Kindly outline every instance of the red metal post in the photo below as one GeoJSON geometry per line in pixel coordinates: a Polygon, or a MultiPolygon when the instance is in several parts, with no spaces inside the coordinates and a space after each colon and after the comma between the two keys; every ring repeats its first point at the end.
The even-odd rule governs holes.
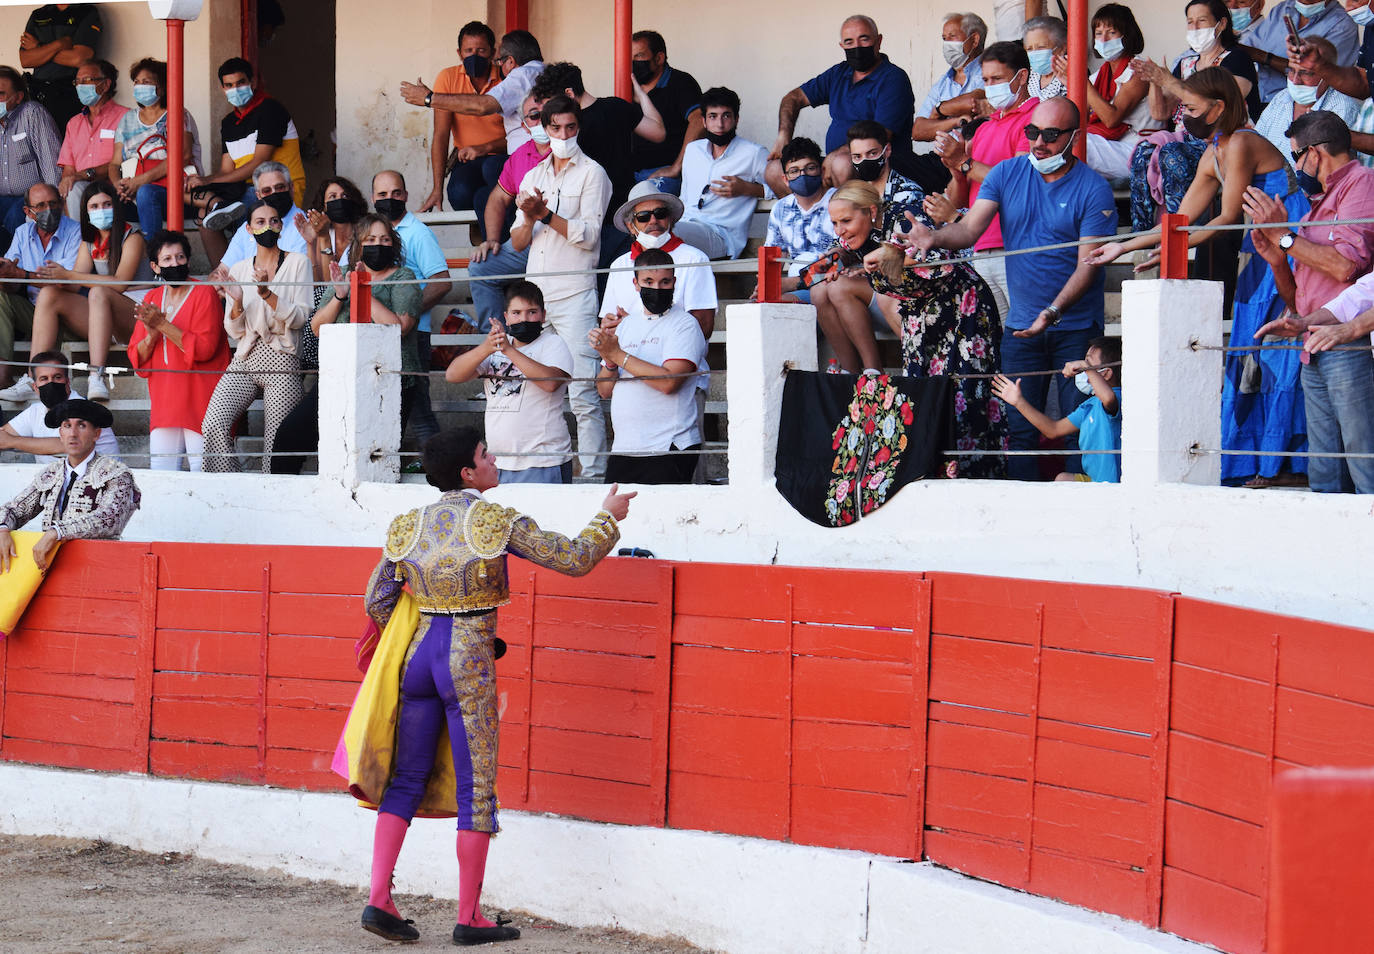
{"type": "Polygon", "coordinates": [[[1089,109],[1086,96],[1089,33],[1087,0],[1068,0],[1068,72],[1069,98],[1077,105],[1080,116],[1079,135],[1075,138],[1074,149],[1075,155],[1081,160],[1086,160],[1086,142],[1089,109]]]}
{"type": "Polygon", "coordinates": [[[528,0],[506,0],[505,11],[505,32],[528,29],[528,0]]]}
{"type": "Polygon", "coordinates": [[[257,0],[240,0],[240,56],[252,65],[255,76],[255,87],[259,82],[256,78],[259,66],[259,46],[258,5],[257,0]]]}
{"type": "Polygon", "coordinates": [[[167,173],[168,200],[166,204],[167,229],[179,232],[183,227],[183,197],[184,189],[183,156],[185,151],[184,108],[184,20],[168,19],[167,24],[167,173]]]}
{"type": "Polygon", "coordinates": [[[614,27],[614,93],[617,97],[633,102],[631,62],[631,38],[633,31],[633,0],[615,0],[614,27]]]}
{"type": "Polygon", "coordinates": [[[757,302],[762,303],[780,303],[782,293],[781,286],[782,270],[781,259],[783,250],[777,247],[764,246],[759,249],[758,260],[757,302]]]}
{"type": "Polygon", "coordinates": [[[370,276],[364,268],[358,267],[351,272],[349,278],[351,305],[351,322],[356,323],[372,323],[371,308],[370,276]]]}
{"type": "Polygon", "coordinates": [[[1161,218],[1161,254],[1160,277],[1167,279],[1186,279],[1188,275],[1188,233],[1180,230],[1190,224],[1187,216],[1176,213],[1165,213],[1161,218]]]}

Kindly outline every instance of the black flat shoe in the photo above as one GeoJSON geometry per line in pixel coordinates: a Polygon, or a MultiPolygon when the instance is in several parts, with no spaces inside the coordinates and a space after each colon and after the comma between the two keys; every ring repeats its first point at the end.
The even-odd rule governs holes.
{"type": "Polygon", "coordinates": [[[519,929],[502,925],[490,927],[485,927],[456,924],[453,933],[453,943],[462,946],[467,946],[518,939],[521,935],[519,929]]]}
{"type": "Polygon", "coordinates": [[[362,928],[388,940],[406,942],[417,941],[420,935],[410,919],[404,920],[378,907],[369,905],[364,908],[361,918],[362,928]]]}

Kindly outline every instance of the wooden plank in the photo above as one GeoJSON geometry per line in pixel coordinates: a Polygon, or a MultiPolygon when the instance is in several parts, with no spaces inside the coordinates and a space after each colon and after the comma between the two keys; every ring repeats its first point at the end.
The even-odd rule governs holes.
{"type": "Polygon", "coordinates": [[[1024,850],[1021,844],[962,832],[941,830],[928,824],[924,837],[925,857],[941,865],[980,879],[1015,888],[1024,888],[1024,850]]]}
{"type": "Polygon", "coordinates": [[[910,664],[913,642],[910,628],[868,627],[798,623],[794,625],[793,638],[794,651],[800,655],[901,663],[910,664]]]}
{"type": "Polygon", "coordinates": [[[793,743],[792,780],[794,784],[825,789],[872,793],[905,797],[908,793],[912,761],[912,733],[910,728],[806,721],[798,718],[793,724],[793,743]]]}
{"type": "Polygon", "coordinates": [[[158,628],[157,633],[155,659],[155,670],[170,671],[239,674],[255,673],[258,666],[258,646],[256,637],[241,633],[230,633],[158,628]]]}
{"type": "Polygon", "coordinates": [[[1160,923],[1165,845],[1169,755],[1171,750],[1170,711],[1173,682],[1174,599],[1171,594],[1168,601],[1169,612],[1162,615],[1156,634],[1156,646],[1153,653],[1154,675],[1154,710],[1149,752],[1150,780],[1148,801],[1150,817],[1150,840],[1146,863],[1144,867],[1146,898],[1146,924],[1157,929],[1160,923]]]}
{"type": "Polygon", "coordinates": [[[786,568],[748,564],[738,565],[699,563],[679,564],[675,569],[674,605],[677,616],[689,615],[748,620],[784,620],[787,609],[787,597],[783,588],[787,581],[786,568]]]}
{"type": "Polygon", "coordinates": [[[1197,667],[1263,681],[1269,680],[1272,661],[1270,639],[1275,631],[1274,619],[1264,614],[1235,607],[1181,596],[1176,598],[1174,647],[1174,661],[1197,667]]]}
{"type": "Polygon", "coordinates": [[[684,772],[707,776],[721,776],[782,783],[788,782],[788,768],[786,754],[788,727],[786,720],[734,715],[676,708],[672,711],[669,750],[671,775],[684,772]]]}
{"type": "MultiPolygon", "coordinates": [[[[1117,730],[1099,726],[1042,718],[1037,725],[1042,740],[1048,739],[1147,758],[1151,758],[1155,748],[1151,733],[1140,731],[1117,730]]],[[[1160,716],[1161,721],[1166,720],[1168,711],[1168,697],[1163,697],[1164,707],[1160,716]]],[[[1153,664],[1168,669],[1167,661],[1162,664],[1153,664]]],[[[1161,701],[1157,697],[1156,704],[1161,701]]]]}
{"type": "Polygon", "coordinates": [[[1305,619],[1281,618],[1282,652],[1279,659],[1279,682],[1284,686],[1367,705],[1374,705],[1374,632],[1305,619]]]}
{"type": "Polygon", "coordinates": [[[115,541],[73,540],[65,543],[49,574],[44,579],[42,592],[49,597],[91,598],[94,593],[100,598],[125,601],[138,599],[143,582],[141,556],[150,546],[145,543],[115,541]]]}
{"type": "MultiPolygon", "coordinates": [[[[1150,907],[1146,873],[1123,865],[1038,849],[1034,853],[1030,890],[1039,895],[1148,924],[1155,918],[1150,907]]],[[[1037,826],[1037,840],[1041,829],[1037,826]]]]}
{"type": "Polygon", "coordinates": [[[138,640],[125,635],[105,635],[23,628],[9,641],[8,665],[12,671],[28,670],[56,675],[94,675],[103,677],[128,679],[134,676],[137,666],[138,640]]]}
{"type": "Polygon", "coordinates": [[[1045,605],[1045,643],[1052,648],[1151,658],[1156,658],[1158,632],[1172,626],[1172,595],[1155,591],[1123,587],[1074,584],[1063,586],[1041,597],[1045,605]]]}
{"type": "Polygon", "coordinates": [[[149,551],[140,555],[142,575],[142,606],[133,699],[134,707],[131,746],[131,757],[137,772],[148,772],[151,729],[151,709],[153,697],[153,681],[157,638],[158,558],[149,551]]]}
{"type": "Polygon", "coordinates": [[[352,705],[359,687],[358,682],[348,682],[333,680],[268,677],[267,686],[267,705],[303,709],[337,709],[347,711],[352,705]]]}
{"type": "Polygon", "coordinates": [[[13,667],[10,672],[8,682],[8,692],[43,696],[56,699],[69,698],[120,704],[134,706],[137,700],[135,679],[123,676],[109,677],[98,675],[64,673],[41,669],[13,667]]]}
{"type": "Polygon", "coordinates": [[[582,577],[573,577],[540,567],[533,567],[540,596],[580,598],[594,602],[625,601],[646,604],[655,604],[666,595],[659,591],[663,561],[640,558],[620,558],[612,556],[602,560],[592,572],[582,577]]]}
{"type": "Polygon", "coordinates": [[[801,785],[794,785],[792,793],[791,841],[798,844],[858,850],[896,857],[905,857],[910,840],[907,824],[907,808],[905,792],[893,795],[801,785]]]}
{"type": "Polygon", "coordinates": [[[1165,866],[1163,877],[1161,929],[1188,939],[1205,943],[1235,954],[1259,954],[1263,949],[1265,918],[1265,905],[1263,899],[1224,886],[1181,870],[1165,866]]]}
{"type": "Polygon", "coordinates": [[[356,636],[336,637],[284,634],[274,614],[272,631],[268,638],[268,677],[308,676],[314,679],[359,683],[363,674],[358,670],[354,648],[356,636]]]}
{"type": "Polygon", "coordinates": [[[288,749],[269,749],[263,779],[266,784],[288,788],[330,792],[345,790],[346,780],[333,773],[330,767],[332,752],[311,752],[288,749]]]}
{"type": "Polygon", "coordinates": [[[1267,818],[1271,768],[1269,759],[1263,755],[1180,732],[1172,732],[1168,760],[1168,798],[1263,826],[1267,818]]]}
{"type": "Polygon", "coordinates": [[[531,682],[527,679],[499,674],[504,659],[497,664],[498,672],[497,684],[498,712],[502,720],[528,724],[530,716],[529,698],[531,690],[531,682]]]}
{"type": "MultiPolygon", "coordinates": [[[[355,642],[367,624],[363,601],[360,596],[304,593],[285,593],[271,592],[270,597],[270,617],[272,621],[271,634],[286,634],[336,638],[355,642]]],[[[273,566],[273,580],[277,573],[275,560],[273,566]]]]}
{"type": "Polygon", "coordinates": [[[182,629],[256,634],[260,627],[261,594],[257,591],[237,592],[205,590],[181,590],[164,588],[160,592],[158,626],[165,629],[182,629]]]}
{"type": "Polygon", "coordinates": [[[794,660],[794,712],[796,718],[803,719],[867,722],[885,725],[908,726],[911,714],[911,668],[909,664],[863,660],[853,660],[798,656],[794,660]]]}
{"type": "Polygon", "coordinates": [[[793,620],[803,623],[817,623],[855,627],[910,627],[916,576],[906,571],[862,570],[842,570],[814,567],[778,567],[794,588],[793,620]],[[837,593],[862,593],[862,599],[836,599],[837,593]]]}
{"type": "Polygon", "coordinates": [[[238,746],[163,740],[154,738],[150,744],[150,774],[167,777],[245,783],[259,782],[256,745],[238,746]]]}
{"type": "Polygon", "coordinates": [[[266,743],[268,752],[279,749],[290,749],[333,754],[347,719],[347,711],[340,709],[318,709],[310,710],[269,705],[266,710],[266,743]]]}
{"type": "Polygon", "coordinates": [[[1029,713],[1035,687],[1030,677],[1032,654],[1031,647],[986,640],[940,635],[938,628],[931,638],[930,695],[931,700],[955,702],[1017,713],[1029,713]]]}
{"type": "MultiPolygon", "coordinates": [[[[1277,694],[1277,722],[1275,738],[1275,755],[1298,764],[1363,767],[1374,763],[1374,707],[1281,687],[1277,694]]],[[[1287,651],[1285,642],[1280,664],[1287,651]]]]}
{"type": "Polygon", "coordinates": [[[130,752],[133,724],[133,709],[131,705],[70,697],[63,698],[26,693],[10,689],[7,693],[6,733],[10,738],[46,742],[62,743],[99,748],[116,748],[130,752]]]}
{"type": "Polygon", "coordinates": [[[1262,827],[1171,800],[1166,811],[1166,865],[1258,897],[1264,897],[1264,874],[1267,861],[1267,838],[1262,827]]]}
{"type": "Polygon", "coordinates": [[[1026,782],[947,769],[932,766],[927,770],[926,827],[970,833],[993,839],[1024,843],[1029,833],[1029,821],[1026,814],[1026,782]]]}
{"type": "Polygon", "coordinates": [[[532,770],[530,774],[530,794],[526,806],[528,811],[556,813],[560,815],[625,825],[644,825],[653,823],[649,794],[647,787],[620,782],[551,773],[532,770]]]}
{"type": "Polygon", "coordinates": [[[994,729],[1028,736],[1030,720],[1027,714],[1007,712],[958,703],[932,700],[928,706],[928,718],[931,723],[944,723],[994,729]]]}
{"type": "Polygon", "coordinates": [[[657,643],[655,649],[653,683],[651,689],[653,704],[653,723],[651,732],[649,794],[649,810],[653,826],[666,825],[667,801],[667,784],[671,727],[671,693],[673,650],[673,618],[674,568],[672,564],[665,563],[658,568],[659,578],[657,588],[658,600],[657,643]]]}
{"type": "MultiPolygon", "coordinates": [[[[273,563],[273,592],[315,595],[335,595],[361,597],[368,581],[381,556],[379,547],[275,546],[265,558],[273,563]]],[[[361,601],[358,605],[359,619],[357,626],[361,630],[361,601]]]]}
{"type": "Polygon", "coordinates": [[[498,738],[498,765],[519,769],[523,773],[528,763],[529,737],[529,727],[524,723],[509,722],[503,719],[500,724],[498,738]]]}
{"type": "Polygon", "coordinates": [[[678,645],[674,650],[672,704],[675,709],[691,709],[763,717],[779,717],[785,712],[785,697],[789,687],[789,660],[784,654],[745,652],[678,645]]]}
{"type": "Polygon", "coordinates": [[[674,642],[679,645],[715,647],[764,652],[785,652],[788,644],[788,626],[784,621],[772,620],[734,619],[677,613],[674,619],[674,642]]]}
{"type": "Polygon", "coordinates": [[[933,587],[929,580],[922,578],[916,584],[913,591],[911,728],[912,762],[907,791],[907,830],[910,839],[907,854],[912,859],[918,861],[923,857],[924,847],[926,772],[928,757],[929,700],[928,695],[929,681],[931,602],[933,587]]]}
{"type": "Polygon", "coordinates": [[[1027,774],[1026,755],[1029,742],[1026,732],[1011,732],[978,726],[961,725],[932,721],[928,729],[929,746],[928,761],[929,766],[967,771],[1024,780],[1027,774]]]}
{"type": "Polygon", "coordinates": [[[533,686],[530,721],[532,725],[579,730],[614,735],[650,738],[653,726],[653,697],[648,694],[593,687],[542,684],[535,681],[533,686]]]}
{"type": "Polygon", "coordinates": [[[154,697],[157,701],[178,700],[203,700],[210,699],[247,707],[256,700],[256,676],[251,676],[165,672],[156,672],[154,676],[154,697]]]}
{"type": "Polygon", "coordinates": [[[1035,848],[1055,851],[1070,857],[1094,859],[1143,868],[1152,838],[1149,807],[1145,801],[1120,798],[1037,784],[1035,804],[1035,848]]]}
{"type": "Polygon", "coordinates": [[[701,775],[691,772],[673,771],[668,779],[668,824],[671,828],[709,831],[780,840],[786,835],[790,797],[789,786],[783,782],[701,775]]]}
{"type": "Polygon", "coordinates": [[[0,758],[8,761],[55,767],[111,772],[124,772],[137,770],[132,754],[128,749],[37,740],[7,736],[4,740],[3,754],[0,758]]]}
{"type": "Polygon", "coordinates": [[[606,735],[535,726],[531,731],[529,757],[532,770],[557,774],[630,783],[635,785],[650,786],[653,775],[653,747],[650,739],[606,735]]]}
{"type": "Polygon", "coordinates": [[[1147,758],[1106,749],[1046,738],[1042,732],[1038,745],[1037,779],[1047,784],[1097,794],[1144,801],[1148,799],[1152,780],[1151,761],[1147,758]]]}
{"type": "Polygon", "coordinates": [[[98,590],[89,591],[83,596],[63,596],[44,589],[35,595],[25,612],[22,623],[12,638],[21,643],[23,634],[36,631],[95,634],[135,638],[139,630],[141,605],[138,600],[111,599],[90,595],[98,590]]]}
{"type": "Polygon", "coordinates": [[[595,686],[633,691],[653,692],[656,685],[657,661],[653,658],[547,648],[535,647],[533,662],[535,679],[542,682],[595,686]]]}
{"type": "Polygon", "coordinates": [[[994,640],[1028,645],[1034,640],[1039,627],[1035,605],[1044,601],[1053,584],[949,573],[926,574],[932,582],[932,631],[936,634],[994,640]]]}
{"type": "Polygon", "coordinates": [[[161,588],[175,590],[256,591],[260,585],[261,565],[272,558],[279,548],[238,544],[219,544],[158,542],[151,544],[151,549],[160,559],[159,576],[161,588]]]}
{"type": "Polygon", "coordinates": [[[1088,653],[1045,649],[1042,661],[1041,715],[1045,718],[1127,730],[1148,732],[1152,729],[1153,711],[1154,664],[1150,661],[1088,653]]]}
{"type": "Polygon", "coordinates": [[[655,650],[655,634],[658,620],[654,604],[594,600],[545,595],[541,589],[536,605],[534,632],[535,645],[540,646],[645,656],[652,656],[655,650]]]}
{"type": "Polygon", "coordinates": [[[254,707],[235,702],[165,698],[157,696],[152,707],[152,739],[214,743],[229,746],[257,746],[258,718],[254,707]]]}
{"type": "Polygon", "coordinates": [[[1175,730],[1261,753],[1268,752],[1271,743],[1269,713],[1272,698],[1269,684],[1248,679],[1175,663],[1172,676],[1173,686],[1170,725],[1175,730]]]}

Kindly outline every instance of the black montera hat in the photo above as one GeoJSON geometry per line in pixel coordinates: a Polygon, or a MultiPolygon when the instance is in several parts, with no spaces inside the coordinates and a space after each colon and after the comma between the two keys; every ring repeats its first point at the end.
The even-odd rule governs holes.
{"type": "Polygon", "coordinates": [[[57,428],[65,420],[73,418],[82,419],[100,428],[112,427],[113,419],[110,410],[101,404],[83,398],[70,398],[49,409],[44,418],[45,425],[50,428],[57,428]]]}

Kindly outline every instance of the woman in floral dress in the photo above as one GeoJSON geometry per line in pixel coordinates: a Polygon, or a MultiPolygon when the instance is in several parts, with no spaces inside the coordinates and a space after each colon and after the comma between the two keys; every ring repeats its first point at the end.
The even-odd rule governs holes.
{"type": "MultiPolygon", "coordinates": [[[[876,291],[897,299],[901,325],[893,330],[901,336],[904,374],[909,377],[977,375],[991,375],[999,370],[998,342],[1002,335],[1001,322],[991,291],[968,263],[946,263],[927,268],[905,260],[902,250],[887,242],[894,233],[908,229],[908,213],[925,226],[935,227],[918,201],[910,205],[891,202],[885,207],[877,190],[869,183],[853,180],[837,189],[829,202],[829,212],[841,247],[865,253],[864,268],[876,291]]],[[[960,451],[1005,451],[1009,444],[1003,407],[992,391],[989,377],[957,379],[954,402],[954,447],[960,451]]],[[[947,477],[1004,478],[1006,459],[1001,453],[951,457],[945,463],[947,477]]],[[[926,259],[935,261],[946,253],[931,252],[926,259]]]]}

